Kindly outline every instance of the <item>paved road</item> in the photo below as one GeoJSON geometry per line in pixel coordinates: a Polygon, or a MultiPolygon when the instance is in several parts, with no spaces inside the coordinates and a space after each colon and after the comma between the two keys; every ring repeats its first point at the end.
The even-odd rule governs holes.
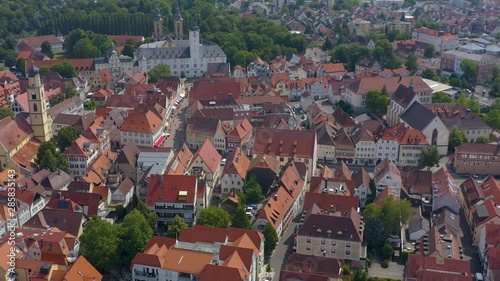
{"type": "Polygon", "coordinates": [[[185,112],[188,105],[188,99],[186,96],[182,101],[177,108],[172,110],[171,116],[169,119],[169,125],[167,131],[170,135],[164,142],[163,147],[172,147],[175,151],[179,151],[183,144],[185,140],[186,135],[185,128],[185,112]]]}
{"type": "MultiPolygon", "coordinates": [[[[287,261],[287,256],[294,252],[293,248],[294,240],[293,234],[295,230],[298,220],[299,222],[301,211],[297,216],[290,224],[288,228],[285,232],[283,236],[280,240],[275,250],[270,259],[272,269],[275,273],[273,280],[279,280],[279,274],[281,270],[285,268],[287,261]]],[[[302,210],[302,205],[298,210],[302,210]]]]}

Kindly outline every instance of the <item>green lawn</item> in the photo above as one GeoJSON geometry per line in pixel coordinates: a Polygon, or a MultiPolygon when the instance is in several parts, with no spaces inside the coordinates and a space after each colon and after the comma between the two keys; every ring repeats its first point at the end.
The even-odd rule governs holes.
{"type": "Polygon", "coordinates": [[[60,51],[58,52],[54,52],[54,58],[52,59],[64,59],[68,58],[67,53],[64,51],[60,51]]]}

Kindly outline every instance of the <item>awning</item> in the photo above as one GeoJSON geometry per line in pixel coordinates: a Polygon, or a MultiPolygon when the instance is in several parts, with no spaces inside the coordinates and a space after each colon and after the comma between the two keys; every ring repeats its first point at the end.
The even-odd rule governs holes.
{"type": "Polygon", "coordinates": [[[162,144],[166,137],[167,136],[162,136],[155,142],[154,147],[158,147],[162,144]]]}

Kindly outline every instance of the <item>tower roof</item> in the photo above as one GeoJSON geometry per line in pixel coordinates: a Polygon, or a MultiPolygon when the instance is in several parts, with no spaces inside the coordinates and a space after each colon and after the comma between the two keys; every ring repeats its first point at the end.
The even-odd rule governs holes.
{"type": "Polygon", "coordinates": [[[157,21],[162,21],[161,14],[159,6],[156,10],[156,15],[155,13],[154,20],[157,21]]]}
{"type": "Polygon", "coordinates": [[[28,72],[28,77],[34,77],[38,75],[39,75],[39,70],[33,63],[32,65],[28,72]]]}
{"type": "Polygon", "coordinates": [[[199,29],[197,25],[195,24],[194,24],[190,27],[190,31],[199,31],[199,29]]]}
{"type": "Polygon", "coordinates": [[[182,17],[181,12],[180,14],[180,9],[178,8],[176,8],[174,16],[174,20],[178,21],[179,20],[183,20],[182,17]]]}

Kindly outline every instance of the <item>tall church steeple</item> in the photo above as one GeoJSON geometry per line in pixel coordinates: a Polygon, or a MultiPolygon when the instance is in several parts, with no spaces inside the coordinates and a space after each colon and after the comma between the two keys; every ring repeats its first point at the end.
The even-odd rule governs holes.
{"type": "Polygon", "coordinates": [[[163,21],[161,17],[160,9],[158,7],[156,10],[156,13],[154,17],[153,28],[154,28],[153,33],[153,37],[155,41],[161,41],[163,37],[163,21]]]}
{"type": "Polygon", "coordinates": [[[47,110],[47,103],[44,91],[44,87],[40,79],[39,70],[36,66],[32,65],[28,72],[28,85],[27,90],[31,125],[33,130],[33,136],[40,141],[49,141],[52,137],[52,125],[51,118],[49,118],[47,110]]]}
{"type": "Polygon", "coordinates": [[[176,8],[174,16],[174,39],[177,40],[182,40],[183,38],[183,19],[179,8],[176,8]]]}

